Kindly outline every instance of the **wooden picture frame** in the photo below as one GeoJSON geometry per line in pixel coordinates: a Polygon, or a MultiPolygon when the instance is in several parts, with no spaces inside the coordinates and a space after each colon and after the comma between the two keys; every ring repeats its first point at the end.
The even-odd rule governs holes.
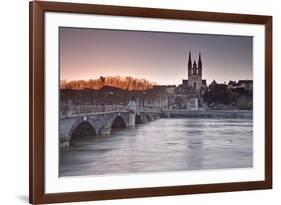
{"type": "Polygon", "coordinates": [[[223,192],[249,190],[268,189],[272,189],[272,17],[268,16],[237,14],[207,12],[174,10],[147,8],[143,8],[112,6],[86,4],[34,1],[29,4],[30,14],[30,29],[29,42],[30,49],[29,53],[30,71],[30,101],[29,110],[30,120],[29,159],[30,163],[29,168],[29,197],[30,203],[35,204],[65,202],[73,202],[93,200],[119,199],[126,198],[146,197],[204,193],[223,192]],[[44,169],[45,149],[44,139],[45,133],[45,67],[45,58],[44,58],[46,42],[44,42],[44,16],[46,12],[63,12],[77,14],[93,14],[117,16],[136,17],[166,19],[203,21],[212,22],[239,23],[265,25],[265,48],[264,52],[265,58],[265,121],[264,146],[265,154],[264,159],[265,175],[264,180],[258,181],[254,181],[189,185],[155,187],[91,191],[87,191],[63,193],[45,193],[45,173],[44,169]]]}

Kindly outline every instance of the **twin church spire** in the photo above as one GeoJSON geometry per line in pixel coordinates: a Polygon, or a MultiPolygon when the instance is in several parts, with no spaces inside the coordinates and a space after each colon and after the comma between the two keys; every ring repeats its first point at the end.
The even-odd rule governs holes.
{"type": "Polygon", "coordinates": [[[201,52],[199,52],[199,56],[198,63],[194,60],[193,64],[192,65],[191,53],[189,50],[188,68],[188,78],[192,77],[193,76],[198,76],[202,77],[202,67],[201,52]]]}

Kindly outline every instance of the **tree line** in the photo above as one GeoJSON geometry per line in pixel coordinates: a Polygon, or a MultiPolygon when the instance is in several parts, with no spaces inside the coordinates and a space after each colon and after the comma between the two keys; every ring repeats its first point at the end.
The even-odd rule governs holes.
{"type": "Polygon", "coordinates": [[[75,80],[71,81],[63,80],[60,81],[60,89],[70,89],[74,90],[91,89],[97,89],[97,90],[105,86],[109,86],[118,88],[126,90],[146,90],[152,88],[157,83],[154,83],[142,78],[136,78],[128,76],[124,77],[120,76],[110,76],[106,77],[100,76],[101,77],[97,79],[83,80],[75,80]]]}

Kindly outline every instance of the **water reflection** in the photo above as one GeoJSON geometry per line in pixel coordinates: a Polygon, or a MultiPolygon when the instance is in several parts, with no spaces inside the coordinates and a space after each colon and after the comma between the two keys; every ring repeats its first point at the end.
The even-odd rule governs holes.
{"type": "Polygon", "coordinates": [[[59,168],[60,176],[95,175],[112,174],[177,171],[209,169],[232,168],[252,167],[253,133],[253,127],[252,120],[246,119],[161,119],[145,124],[140,124],[136,128],[114,129],[111,136],[92,136],[75,138],[71,143],[69,151],[60,153],[60,164],[59,168]]]}

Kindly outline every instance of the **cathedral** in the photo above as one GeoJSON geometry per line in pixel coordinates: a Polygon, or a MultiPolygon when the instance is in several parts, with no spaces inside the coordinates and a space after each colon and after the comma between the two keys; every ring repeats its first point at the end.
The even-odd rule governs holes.
{"type": "Polygon", "coordinates": [[[197,62],[194,60],[192,64],[191,53],[189,50],[188,67],[187,65],[188,76],[188,80],[183,80],[183,85],[186,86],[191,87],[196,91],[199,93],[202,88],[206,88],[207,87],[206,82],[206,80],[202,80],[202,65],[201,54],[199,51],[199,55],[198,62],[197,62]]]}

